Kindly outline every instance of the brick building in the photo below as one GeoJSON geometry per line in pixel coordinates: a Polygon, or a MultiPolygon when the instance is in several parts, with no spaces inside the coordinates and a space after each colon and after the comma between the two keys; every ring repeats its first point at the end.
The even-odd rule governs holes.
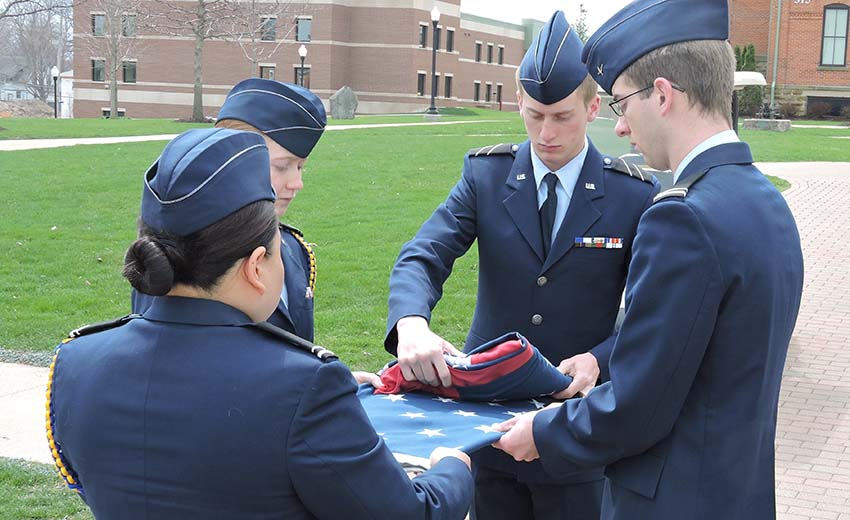
{"type": "Polygon", "coordinates": [[[796,105],[798,115],[810,113],[817,104],[828,104],[832,115],[839,115],[842,108],[850,105],[850,70],[848,62],[848,14],[850,10],[850,0],[730,0],[731,42],[736,45],[754,44],[760,71],[764,74],[768,84],[765,94],[768,99],[773,89],[776,103],[787,107],[789,103],[796,105]]]}
{"type": "MultiPolygon", "coordinates": [[[[432,46],[436,35],[437,106],[486,106],[516,111],[514,75],[527,46],[543,22],[528,20],[518,25],[461,13],[461,0],[322,0],[299,3],[265,4],[279,11],[264,14],[262,1],[256,2],[260,27],[255,43],[239,44],[232,34],[222,39],[206,40],[203,51],[203,98],[205,115],[215,116],[229,89],[238,81],[252,75],[253,61],[245,57],[256,50],[261,59],[255,60],[257,75],[295,83],[302,81],[325,101],[338,89],[347,84],[359,95],[359,113],[422,112],[430,103],[432,46]],[[430,10],[435,4],[441,12],[436,33],[432,30],[430,10]],[[302,69],[298,49],[303,44],[308,52],[302,69]]],[[[132,51],[121,57],[123,64],[119,72],[119,114],[134,117],[189,117],[193,99],[195,41],[188,30],[166,33],[157,29],[143,9],[163,9],[163,4],[149,1],[140,5],[139,12],[122,13],[123,40],[132,43],[132,51]]],[[[109,113],[109,95],[105,53],[97,45],[108,45],[108,13],[97,9],[97,2],[79,2],[74,9],[75,42],[87,42],[74,49],[74,116],[96,118],[109,113]]],[[[198,0],[175,0],[171,3],[192,7],[198,0]]]]}

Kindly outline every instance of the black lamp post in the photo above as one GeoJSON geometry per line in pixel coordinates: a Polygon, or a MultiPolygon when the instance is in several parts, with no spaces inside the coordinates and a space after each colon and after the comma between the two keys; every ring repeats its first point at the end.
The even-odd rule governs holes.
{"type": "Polygon", "coordinates": [[[432,29],[432,74],[431,97],[430,106],[426,112],[426,114],[432,115],[436,115],[439,113],[435,104],[435,95],[437,86],[436,69],[436,47],[437,43],[436,38],[437,32],[437,27],[440,15],[439,9],[435,6],[431,11],[432,29]]]}
{"type": "Polygon", "coordinates": [[[59,69],[54,65],[51,70],[51,74],[53,82],[54,98],[54,119],[58,118],[58,108],[59,104],[58,95],[58,85],[59,69]]]}
{"type": "Polygon", "coordinates": [[[300,87],[304,87],[304,67],[305,59],[308,53],[306,46],[302,44],[298,49],[298,53],[300,57],[301,64],[299,78],[300,87]]]}

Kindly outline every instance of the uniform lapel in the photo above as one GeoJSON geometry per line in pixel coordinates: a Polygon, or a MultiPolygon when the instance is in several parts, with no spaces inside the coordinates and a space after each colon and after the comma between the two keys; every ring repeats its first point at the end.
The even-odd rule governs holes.
{"type": "Polygon", "coordinates": [[[544,260],[540,220],[537,205],[536,186],[530,153],[530,143],[527,141],[522,144],[517,152],[511,171],[506,181],[508,194],[503,203],[509,215],[520,232],[531,248],[542,262],[544,260]]]}
{"type": "Polygon", "coordinates": [[[752,164],[753,158],[749,146],[743,142],[727,143],[713,147],[703,152],[693,159],[685,168],[678,180],[679,183],[696,172],[705,171],[717,166],[733,164],[752,164]]]}
{"type": "Polygon", "coordinates": [[[568,209],[548,256],[545,260],[541,273],[546,271],[566,254],[574,245],[576,237],[583,236],[588,229],[600,218],[601,213],[592,201],[604,196],[603,164],[601,156],[591,142],[580,174],[576,183],[568,209]]]}
{"type": "MultiPolygon", "coordinates": [[[[284,290],[288,291],[288,302],[290,307],[297,304],[297,296],[288,290],[293,287],[295,283],[294,279],[297,274],[297,268],[292,257],[292,252],[287,244],[281,241],[281,256],[283,261],[285,277],[284,283],[285,285],[284,290]]],[[[288,321],[294,331],[294,323],[289,309],[280,298],[277,309],[288,321]]]]}

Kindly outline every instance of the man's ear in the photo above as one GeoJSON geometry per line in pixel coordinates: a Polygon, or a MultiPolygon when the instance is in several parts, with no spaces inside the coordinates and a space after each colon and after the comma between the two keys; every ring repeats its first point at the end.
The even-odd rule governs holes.
{"type": "Polygon", "coordinates": [[[601,99],[599,95],[596,95],[592,102],[588,105],[587,122],[590,123],[594,121],[597,117],[599,113],[601,103],[601,99]]]}
{"type": "Polygon", "coordinates": [[[251,252],[251,254],[243,259],[240,271],[241,275],[249,285],[258,291],[260,295],[264,294],[266,290],[265,284],[261,281],[262,277],[261,272],[264,267],[262,263],[267,251],[264,246],[259,246],[251,252]]]}
{"type": "Polygon", "coordinates": [[[668,115],[673,107],[673,92],[674,90],[670,81],[662,77],[660,77],[655,79],[653,86],[659,93],[659,107],[662,115],[668,115]]]}

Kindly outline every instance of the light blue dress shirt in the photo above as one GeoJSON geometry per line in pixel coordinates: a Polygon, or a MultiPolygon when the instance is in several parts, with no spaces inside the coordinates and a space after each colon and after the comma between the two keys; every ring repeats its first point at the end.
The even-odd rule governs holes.
{"type": "MultiPolygon", "coordinates": [[[[589,146],[586,136],[583,149],[568,163],[553,173],[557,176],[559,181],[556,185],[557,203],[555,221],[551,236],[554,243],[569,206],[577,180],[582,170],[589,146]]],[[[532,145],[531,150],[531,157],[537,190],[538,212],[548,197],[547,187],[542,178],[551,171],[536,154],[532,145]]]]}

